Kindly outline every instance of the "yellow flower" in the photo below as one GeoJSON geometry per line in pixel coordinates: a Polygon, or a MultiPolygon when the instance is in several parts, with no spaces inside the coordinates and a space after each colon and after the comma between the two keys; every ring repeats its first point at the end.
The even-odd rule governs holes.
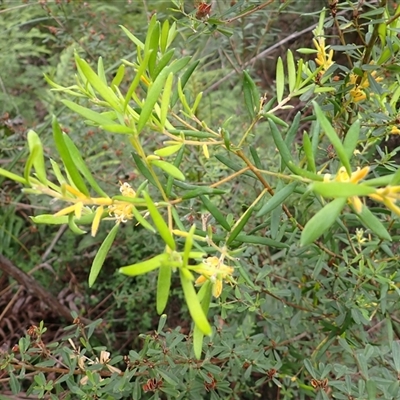
{"type": "MultiPolygon", "coordinates": [[[[365,91],[365,89],[369,87],[370,85],[369,86],[368,76],[366,72],[363,75],[359,84],[357,84],[358,79],[359,81],[359,76],[355,74],[350,74],[348,85],[352,85],[354,86],[350,91],[350,95],[354,103],[359,102],[367,98],[365,91]]],[[[374,78],[376,82],[380,82],[384,79],[381,77],[376,77],[377,73],[378,72],[374,71],[371,74],[372,78],[374,78]]]]}
{"type": "Polygon", "coordinates": [[[195,282],[196,285],[202,285],[208,278],[213,284],[213,296],[217,298],[221,295],[222,291],[223,280],[228,281],[234,270],[233,268],[228,266],[223,263],[223,255],[219,258],[215,256],[211,257],[208,257],[204,262],[194,269],[194,271],[200,273],[201,275],[195,282]]]}
{"type": "MultiPolygon", "coordinates": [[[[333,181],[340,182],[348,182],[356,184],[360,181],[365,178],[369,171],[369,167],[365,167],[361,169],[358,166],[357,170],[349,175],[346,170],[345,167],[341,167],[333,181]]],[[[362,202],[358,196],[354,196],[349,198],[349,202],[352,203],[358,213],[360,213],[362,209],[362,202]]],[[[326,182],[330,181],[330,174],[326,174],[324,177],[324,181],[326,182]]]]}
{"type": "Polygon", "coordinates": [[[400,216],[400,207],[395,204],[400,198],[400,186],[393,186],[389,185],[384,188],[377,189],[376,193],[368,195],[370,198],[377,201],[382,203],[389,209],[399,216],[400,216]]]}
{"type": "MultiPolygon", "coordinates": [[[[130,203],[125,201],[115,200],[112,204],[108,206],[109,214],[110,216],[114,216],[117,221],[124,223],[133,218],[132,210],[134,206],[130,203]]],[[[120,187],[120,191],[123,196],[128,197],[132,197],[132,198],[136,197],[136,193],[132,188],[127,182],[122,183],[120,182],[121,186],[120,187]]]]}
{"type": "Polygon", "coordinates": [[[331,49],[327,55],[326,49],[330,47],[325,45],[325,38],[323,37],[318,37],[317,39],[313,39],[313,41],[314,45],[318,52],[315,61],[318,66],[323,66],[322,73],[329,69],[330,66],[334,63],[333,58],[334,51],[331,49]]]}
{"type": "Polygon", "coordinates": [[[397,126],[393,125],[395,126],[392,126],[390,133],[391,134],[400,134],[400,130],[397,126]]]}

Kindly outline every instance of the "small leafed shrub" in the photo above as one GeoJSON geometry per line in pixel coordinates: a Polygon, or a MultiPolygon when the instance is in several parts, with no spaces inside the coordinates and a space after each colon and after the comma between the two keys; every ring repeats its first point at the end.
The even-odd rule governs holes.
{"type": "Polygon", "coordinates": [[[119,181],[119,192],[106,190],[80,154],[81,143],[66,133],[56,117],[51,120],[56,152],[48,158],[40,136],[31,129],[26,136],[29,153],[22,175],[0,168],[1,175],[22,185],[24,194],[46,197],[55,212],[32,216],[36,224],[67,225],[74,234],[96,236],[102,226],[110,229],[96,252],[88,277],[90,288],[102,277],[103,266],[123,225],[139,225],[162,245],[146,259],[134,259],[118,271],[129,277],[157,273],[155,293],[159,324],[156,330],[139,335],[141,347],[131,349],[128,354],[113,354],[101,345],[103,321],[87,323],[75,313],[74,325],[66,328],[66,336],[58,343],[43,342],[44,325],[32,326],[10,353],[3,354],[1,368],[7,371],[12,392],[18,393],[27,373],[33,373],[35,379],[25,391],[40,398],[112,399],[116,398],[305,399],[399,398],[400,349],[398,249],[399,227],[400,172],[395,161],[397,149],[388,141],[400,133],[397,105],[400,95],[398,76],[400,13],[384,1],[359,7],[359,2],[330,2],[330,8],[321,10],[310,47],[290,50],[276,59],[274,94],[262,92],[252,71],[242,70],[240,86],[231,89],[240,96],[238,115],[219,118],[224,106],[218,103],[218,123],[202,108],[201,75],[205,62],[190,45],[203,37],[210,41],[238,35],[240,25],[273,2],[254,5],[244,1],[226,3],[226,10],[214,11],[204,2],[189,12],[181,1],[172,2],[181,19],[160,21],[154,13],[143,38],[122,26],[121,31],[136,47],[135,59],[123,59],[112,77],[108,75],[102,57],[92,66],[75,50],[76,82],[66,88],[48,76],[47,81],[61,96],[63,105],[88,125],[118,137],[131,154],[118,162],[133,166],[135,179],[119,181]],[[171,288],[182,296],[181,310],[190,322],[172,325],[167,309],[171,288]],[[347,43],[345,38],[355,32],[361,44],[347,43]],[[174,43],[184,46],[184,37],[190,50],[177,52],[174,43]]]}

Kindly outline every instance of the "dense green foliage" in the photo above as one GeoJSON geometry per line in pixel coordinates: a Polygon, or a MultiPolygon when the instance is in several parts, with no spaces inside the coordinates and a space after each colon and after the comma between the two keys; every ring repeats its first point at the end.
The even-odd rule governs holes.
{"type": "Polygon", "coordinates": [[[46,339],[46,320],[31,327],[0,359],[6,378],[1,381],[13,392],[45,398],[111,399],[115,398],[306,399],[395,399],[399,397],[400,350],[398,249],[400,174],[396,160],[396,138],[400,131],[397,109],[399,94],[400,10],[385,0],[363,4],[351,1],[310,2],[307,11],[294,2],[219,1],[212,5],[175,0],[169,3],[153,1],[117,6],[107,2],[64,2],[3,6],[2,29],[9,34],[10,57],[0,57],[7,79],[2,77],[5,108],[1,153],[6,165],[0,168],[3,195],[12,200],[0,213],[3,239],[1,251],[26,272],[45,261],[48,247],[57,259],[50,260],[56,283],[46,270],[35,276],[39,283],[55,293],[68,280],[74,289],[73,323],[54,342],[46,339]],[[295,18],[304,35],[298,41],[285,40],[281,33],[295,18]],[[14,127],[13,117],[24,114],[28,133],[14,127]],[[68,231],[54,242],[55,224],[61,234],[68,225],[68,231]],[[31,106],[38,100],[48,116],[31,106]],[[273,54],[273,68],[261,58],[273,54]],[[19,211],[23,203],[32,219],[19,211]],[[19,72],[15,81],[8,78],[14,70],[19,72]],[[24,237],[29,225],[37,227],[24,237]],[[278,40],[280,53],[272,53],[278,40]]]}

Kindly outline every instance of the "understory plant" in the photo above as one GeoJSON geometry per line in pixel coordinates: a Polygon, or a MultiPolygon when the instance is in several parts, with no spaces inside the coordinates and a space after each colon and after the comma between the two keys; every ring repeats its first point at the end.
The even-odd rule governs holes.
{"type": "Polygon", "coordinates": [[[154,13],[143,39],[121,25],[121,31],[136,46],[135,59],[123,59],[113,77],[107,76],[103,58],[91,66],[79,52],[75,51],[76,83],[67,87],[47,76],[47,81],[67,109],[91,126],[116,136],[130,149],[131,158],[118,161],[133,168],[135,179],[120,181],[114,193],[104,189],[81,155],[79,141],[73,141],[55,116],[51,121],[56,154],[47,155],[40,136],[31,129],[26,136],[29,153],[22,176],[0,167],[0,175],[22,184],[25,195],[46,197],[55,212],[31,216],[36,224],[67,225],[74,234],[96,236],[105,225],[109,231],[96,252],[88,277],[89,286],[94,287],[121,228],[129,223],[148,231],[162,243],[163,251],[119,267],[119,272],[129,277],[158,273],[155,295],[159,324],[154,332],[142,333],[143,346],[124,355],[111,355],[105,347],[92,345],[93,338],[101,340],[101,320],[85,326],[78,315],[61,343],[47,344],[41,339],[46,327],[34,325],[3,360],[1,368],[6,370],[15,393],[29,370],[34,372],[34,381],[26,391],[41,398],[190,398],[241,398],[394,399],[399,397],[400,349],[398,252],[400,179],[395,147],[389,148],[390,139],[400,133],[400,121],[397,110],[400,93],[398,60],[400,11],[384,0],[371,4],[330,1],[330,8],[321,10],[309,47],[289,50],[276,60],[275,87],[269,92],[260,91],[253,70],[241,70],[240,127],[228,116],[218,122],[209,119],[195,81],[205,61],[176,51],[173,44],[181,36],[194,40],[200,34],[216,40],[235,33],[225,27],[272,4],[271,0],[256,6],[244,1],[232,2],[223,15],[214,14],[209,4],[201,3],[189,14],[181,1],[173,2],[182,19],[160,21],[154,13]],[[184,300],[182,306],[191,320],[191,328],[169,326],[166,311],[172,283],[178,282],[184,300]],[[360,44],[346,42],[351,33],[360,44]]]}

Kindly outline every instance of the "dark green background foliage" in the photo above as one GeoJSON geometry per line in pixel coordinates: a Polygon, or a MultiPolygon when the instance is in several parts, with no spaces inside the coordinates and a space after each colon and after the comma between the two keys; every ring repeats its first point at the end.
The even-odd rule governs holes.
{"type": "MultiPolygon", "coordinates": [[[[212,299],[208,316],[213,331],[203,342],[202,359],[196,359],[193,347],[193,323],[179,277],[173,275],[169,300],[161,318],[156,312],[157,273],[128,277],[117,272],[119,267],[148,260],[164,251],[165,245],[158,235],[132,221],[121,225],[95,284],[90,289],[87,282],[92,262],[113,224],[103,221],[96,236],[75,234],[62,225],[35,225],[29,217],[57,212],[61,205],[48,197],[22,194],[21,185],[0,172],[0,253],[73,312],[73,321],[66,321],[2,271],[0,277],[0,375],[0,400],[19,394],[28,398],[103,399],[398,399],[400,364],[399,266],[398,245],[400,224],[396,210],[359,192],[348,195],[326,195],[326,186],[316,186],[326,172],[336,177],[341,165],[357,168],[370,167],[368,187],[398,187],[397,141],[399,84],[399,26],[384,30],[398,20],[394,2],[372,1],[362,7],[359,1],[213,1],[210,19],[203,19],[193,1],[3,1],[0,5],[0,167],[22,176],[28,156],[27,131],[34,128],[42,142],[48,169],[51,159],[60,160],[52,135],[52,114],[77,146],[95,179],[106,193],[118,194],[119,182],[129,182],[135,189],[146,180],[131,154],[129,135],[114,135],[73,112],[60,101],[67,99],[98,111],[93,101],[50,88],[44,77],[64,87],[77,84],[75,54],[95,69],[101,56],[108,82],[114,78],[122,59],[134,64],[138,57],[136,46],[119,28],[121,24],[144,43],[151,16],[156,12],[158,21],[176,21],[178,33],[174,43],[174,60],[187,56],[200,62],[183,91],[190,105],[201,91],[204,97],[193,116],[179,112],[185,107],[179,102],[169,109],[181,124],[219,133],[222,140],[219,146],[209,146],[210,158],[206,158],[202,146],[187,147],[178,166],[189,184],[206,187],[225,178],[218,195],[181,201],[183,188],[174,183],[171,198],[185,232],[195,223],[197,235],[206,237],[204,218],[212,228],[212,243],[197,241],[208,256],[214,256],[228,243],[230,259],[224,261],[235,268],[231,283],[225,283],[221,296],[212,299]],[[291,89],[287,74],[288,50],[310,62],[298,78],[311,84],[302,93],[291,89]],[[334,65],[318,69],[313,38],[323,37],[334,51],[334,65]],[[251,208],[252,214],[234,241],[228,241],[235,224],[251,208]],[[364,100],[356,102],[352,93],[365,75],[364,100]],[[322,213],[345,198],[351,201],[330,215],[322,213]],[[362,197],[364,214],[357,212],[353,197],[362,197]],[[221,218],[207,207],[207,198],[221,213],[221,218]],[[349,143],[352,126],[357,135],[353,147],[349,143]],[[320,227],[332,217],[327,230],[320,227]],[[279,56],[286,70],[281,75],[279,56]],[[316,231],[306,230],[309,220],[316,231]],[[319,20],[324,6],[327,18],[319,20]],[[381,62],[388,48],[391,54],[381,62]],[[231,176],[247,166],[248,170],[231,176]]],[[[148,122],[140,134],[140,145],[150,154],[162,147],[167,139],[148,122]]],[[[124,96],[136,74],[130,67],[118,89],[124,96]]],[[[179,251],[183,251],[186,238],[175,236],[179,251]]],[[[144,98],[148,89],[143,81],[137,92],[144,98]]],[[[357,180],[351,190],[366,190],[357,180]]],[[[152,186],[151,198],[162,201],[152,186]]],[[[163,185],[169,173],[159,175],[163,185]]]]}

